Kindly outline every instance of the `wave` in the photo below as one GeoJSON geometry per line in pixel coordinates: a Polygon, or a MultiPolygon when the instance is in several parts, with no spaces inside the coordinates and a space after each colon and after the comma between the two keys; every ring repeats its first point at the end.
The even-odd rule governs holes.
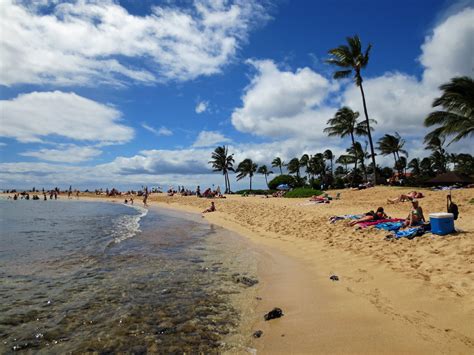
{"type": "Polygon", "coordinates": [[[114,229],[112,233],[113,240],[110,244],[117,244],[135,236],[140,231],[140,221],[143,217],[147,215],[148,210],[144,208],[139,206],[129,205],[124,205],[138,211],[138,214],[130,215],[124,215],[120,216],[114,224],[114,229]]]}

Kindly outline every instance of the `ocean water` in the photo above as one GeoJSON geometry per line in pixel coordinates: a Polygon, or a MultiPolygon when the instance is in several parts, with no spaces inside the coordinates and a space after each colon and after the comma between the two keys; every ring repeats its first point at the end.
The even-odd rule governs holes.
{"type": "Polygon", "coordinates": [[[143,353],[213,353],[231,351],[245,352],[250,338],[249,322],[255,303],[255,287],[247,287],[235,281],[240,275],[256,278],[256,261],[251,248],[242,238],[203,222],[199,216],[179,214],[165,210],[146,209],[110,203],[70,201],[23,201],[0,200],[0,349],[0,353],[26,352],[45,353],[89,352],[106,353],[122,352],[143,353]]]}

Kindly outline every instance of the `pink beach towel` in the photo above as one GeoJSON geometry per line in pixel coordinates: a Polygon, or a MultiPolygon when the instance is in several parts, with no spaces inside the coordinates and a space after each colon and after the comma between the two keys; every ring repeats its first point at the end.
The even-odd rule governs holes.
{"type": "Polygon", "coordinates": [[[393,222],[399,222],[404,220],[405,219],[395,218],[393,219],[383,219],[375,221],[360,222],[356,224],[361,228],[364,228],[382,223],[393,222]]]}

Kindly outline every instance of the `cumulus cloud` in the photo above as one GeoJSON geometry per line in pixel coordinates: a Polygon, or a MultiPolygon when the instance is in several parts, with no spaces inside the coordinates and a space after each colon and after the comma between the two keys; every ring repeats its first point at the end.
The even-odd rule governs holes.
{"type": "MultiPolygon", "coordinates": [[[[420,63],[425,67],[421,78],[398,72],[389,72],[377,77],[365,77],[364,86],[370,118],[376,119],[378,123],[375,127],[375,137],[385,133],[397,131],[404,135],[416,137],[421,141],[428,130],[423,125],[424,118],[432,111],[432,101],[441,94],[437,87],[457,75],[473,76],[474,60],[474,8],[464,8],[446,18],[434,28],[421,47],[420,63]]],[[[322,131],[326,125],[326,121],[333,116],[337,109],[345,105],[363,114],[362,102],[359,89],[351,83],[339,88],[324,76],[308,68],[300,68],[294,71],[280,69],[272,60],[253,60],[248,62],[257,70],[242,96],[242,106],[235,109],[232,114],[232,125],[240,131],[271,138],[282,137],[296,137],[300,139],[321,139],[326,136],[322,131]]]]}
{"type": "Polygon", "coordinates": [[[13,138],[21,142],[40,142],[42,137],[51,136],[60,136],[75,140],[92,141],[111,143],[123,143],[133,138],[134,134],[133,129],[120,123],[121,113],[113,108],[75,94],[58,91],[52,92],[34,92],[20,95],[13,99],[0,101],[1,122],[0,129],[0,136],[13,138]]]}
{"type": "Polygon", "coordinates": [[[208,109],[208,102],[206,101],[202,101],[198,103],[195,108],[195,112],[198,114],[200,114],[204,112],[208,109]]]}
{"type": "Polygon", "coordinates": [[[142,123],[142,127],[157,136],[169,136],[173,135],[173,132],[169,129],[163,126],[158,129],[152,127],[145,123],[142,123]]]}
{"type": "Polygon", "coordinates": [[[171,80],[183,81],[217,73],[232,59],[254,25],[268,17],[263,6],[257,1],[196,0],[190,8],[185,9],[174,6],[154,6],[147,16],[134,15],[112,0],[95,1],[85,0],[74,0],[70,2],[47,2],[46,7],[39,3],[35,6],[11,0],[5,0],[0,7],[0,33],[0,55],[2,59],[0,66],[0,84],[8,86],[21,83],[38,84],[51,83],[57,85],[91,85],[99,83],[122,85],[124,81],[147,83],[171,80]],[[138,67],[132,62],[139,59],[142,66],[138,67]]]}
{"type": "Polygon", "coordinates": [[[29,157],[33,157],[37,158],[41,160],[54,162],[77,163],[86,161],[91,159],[101,154],[101,150],[93,147],[82,147],[74,145],[70,145],[66,146],[62,146],[61,149],[47,149],[45,148],[34,151],[29,151],[20,153],[20,155],[29,157]]]}
{"type": "Polygon", "coordinates": [[[201,131],[193,144],[193,147],[210,147],[215,145],[219,143],[226,143],[231,141],[232,140],[226,137],[221,133],[216,131],[201,131]]]}
{"type": "Polygon", "coordinates": [[[317,129],[317,125],[324,124],[333,113],[334,109],[325,106],[324,101],[330,92],[336,90],[337,86],[321,75],[308,68],[299,68],[295,72],[280,70],[272,60],[253,60],[248,62],[256,69],[256,73],[245,90],[242,99],[242,107],[235,109],[232,114],[232,123],[237,130],[257,135],[274,137],[303,135],[312,137],[321,135],[321,129],[317,129]]]}
{"type": "Polygon", "coordinates": [[[425,70],[423,76],[423,83],[432,86],[437,86],[448,81],[453,77],[463,75],[474,76],[474,7],[468,7],[450,16],[434,28],[431,34],[425,38],[425,41],[421,48],[422,53],[419,59],[425,70]]]}

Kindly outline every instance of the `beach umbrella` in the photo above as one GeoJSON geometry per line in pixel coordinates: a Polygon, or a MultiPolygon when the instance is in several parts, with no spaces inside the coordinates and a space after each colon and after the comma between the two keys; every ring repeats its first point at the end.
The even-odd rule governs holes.
{"type": "Polygon", "coordinates": [[[288,184],[281,184],[277,186],[277,189],[280,190],[289,190],[290,188],[288,184]]]}
{"type": "Polygon", "coordinates": [[[466,175],[458,173],[452,172],[448,172],[439,175],[427,181],[428,183],[433,184],[469,184],[474,183],[474,179],[473,179],[466,175]]]}

